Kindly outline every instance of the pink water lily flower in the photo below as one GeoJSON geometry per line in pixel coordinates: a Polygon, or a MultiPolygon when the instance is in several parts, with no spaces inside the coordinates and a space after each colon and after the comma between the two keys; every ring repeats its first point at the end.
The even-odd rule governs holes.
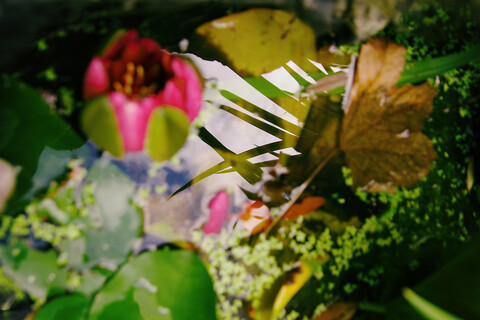
{"type": "MultiPolygon", "coordinates": [[[[140,38],[136,30],[130,30],[122,33],[109,43],[100,56],[94,58],[89,65],[84,78],[84,97],[87,102],[97,99],[96,103],[87,104],[87,114],[82,121],[84,129],[89,136],[99,147],[107,150],[116,156],[122,156],[124,152],[134,152],[146,149],[147,138],[151,125],[152,113],[159,108],[168,108],[180,111],[185,115],[188,122],[192,122],[197,116],[202,106],[202,83],[196,70],[190,62],[161,48],[152,38],[140,38]],[[118,130],[121,142],[116,140],[116,135],[104,131],[109,124],[118,130]],[[102,118],[110,112],[114,114],[114,120],[102,118]],[[99,97],[108,98],[103,100],[102,105],[98,102],[99,97]],[[110,111],[105,109],[104,103],[109,105],[110,111]]],[[[165,122],[167,127],[163,132],[180,121],[177,115],[173,120],[160,118],[159,123],[165,122]]],[[[175,136],[175,131],[170,133],[175,136]]]]}

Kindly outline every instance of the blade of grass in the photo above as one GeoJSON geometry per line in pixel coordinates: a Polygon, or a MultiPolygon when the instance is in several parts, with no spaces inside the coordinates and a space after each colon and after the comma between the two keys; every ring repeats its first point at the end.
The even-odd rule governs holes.
{"type": "Polygon", "coordinates": [[[421,314],[427,319],[432,320],[461,320],[461,318],[455,316],[444,310],[440,308],[436,305],[423,298],[410,289],[408,288],[404,288],[402,293],[404,298],[421,314]]]}
{"type": "Polygon", "coordinates": [[[248,182],[251,184],[253,184],[261,180],[262,174],[262,169],[258,166],[250,162],[247,157],[238,155],[231,151],[227,148],[209,132],[206,128],[203,127],[199,129],[199,135],[200,139],[206,143],[211,147],[248,182]]]}
{"type": "MultiPolygon", "coordinates": [[[[191,186],[200,181],[229,167],[231,165],[225,160],[208,169],[192,179],[185,184],[173,193],[169,198],[169,199],[191,186]]],[[[268,152],[278,150],[289,147],[295,146],[291,144],[286,144],[282,141],[277,141],[279,142],[274,142],[264,145],[247,150],[237,155],[243,156],[249,159],[268,152]]]]}
{"type": "Polygon", "coordinates": [[[457,53],[414,63],[411,67],[405,69],[397,83],[398,86],[408,83],[414,83],[421,82],[450,70],[455,69],[466,64],[480,59],[480,45],[469,49],[469,50],[457,53]]]}
{"type": "Polygon", "coordinates": [[[242,103],[241,107],[250,112],[255,114],[259,116],[263,119],[281,128],[286,131],[291,133],[296,136],[300,135],[302,128],[276,115],[257,106],[256,106],[249,102],[225,90],[221,90],[220,93],[226,98],[232,101],[238,100],[243,102],[242,103]]]}
{"type": "Polygon", "coordinates": [[[289,135],[290,137],[294,138],[295,136],[270,124],[253,117],[241,111],[228,106],[221,106],[220,108],[243,120],[265,132],[266,132],[282,140],[283,140],[285,135],[289,135]]]}

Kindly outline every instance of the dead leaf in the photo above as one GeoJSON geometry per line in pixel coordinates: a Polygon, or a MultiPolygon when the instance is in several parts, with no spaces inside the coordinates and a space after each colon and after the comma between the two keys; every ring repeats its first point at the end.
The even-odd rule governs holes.
{"type": "Polygon", "coordinates": [[[351,302],[337,302],[329,306],[327,310],[326,310],[318,317],[314,320],[347,320],[351,319],[354,315],[357,307],[357,303],[351,302]]]}
{"type": "Polygon", "coordinates": [[[315,210],[324,204],[325,204],[326,199],[322,197],[318,197],[313,196],[303,199],[301,203],[294,204],[286,213],[284,218],[287,219],[295,219],[301,215],[305,215],[315,210]]]}
{"type": "Polygon", "coordinates": [[[391,191],[397,186],[409,187],[414,185],[429,173],[432,162],[436,155],[431,142],[421,131],[425,118],[432,112],[432,102],[436,93],[434,89],[427,84],[417,85],[407,84],[400,87],[395,85],[401,75],[405,61],[405,48],[392,42],[377,38],[373,38],[363,45],[360,52],[354,81],[350,94],[350,102],[347,106],[343,120],[340,138],[340,147],[345,153],[347,162],[352,172],[355,187],[365,187],[371,191],[377,191],[384,190],[391,191]]]}

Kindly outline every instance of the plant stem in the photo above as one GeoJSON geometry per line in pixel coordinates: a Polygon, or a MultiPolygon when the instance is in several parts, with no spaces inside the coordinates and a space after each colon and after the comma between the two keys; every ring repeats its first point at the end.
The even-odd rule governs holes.
{"type": "Polygon", "coordinates": [[[360,302],[358,305],[358,309],[362,310],[367,311],[378,313],[386,314],[386,307],[383,305],[375,303],[369,302],[360,302]]]}
{"type": "Polygon", "coordinates": [[[328,162],[332,157],[336,155],[339,150],[338,148],[332,148],[329,152],[305,181],[294,191],[295,193],[289,201],[282,206],[279,213],[272,222],[265,230],[264,233],[267,235],[283,218],[288,211],[299,198],[313,180],[315,177],[328,162]]]}

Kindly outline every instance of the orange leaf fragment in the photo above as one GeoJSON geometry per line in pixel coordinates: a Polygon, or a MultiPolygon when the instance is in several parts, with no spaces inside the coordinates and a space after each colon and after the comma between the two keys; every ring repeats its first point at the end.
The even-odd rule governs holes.
{"type": "Polygon", "coordinates": [[[305,215],[311,212],[324,205],[326,201],[326,199],[322,197],[318,197],[312,196],[313,197],[308,197],[303,199],[301,203],[297,203],[292,206],[287,212],[284,217],[286,219],[295,219],[301,215],[305,215]]]}

